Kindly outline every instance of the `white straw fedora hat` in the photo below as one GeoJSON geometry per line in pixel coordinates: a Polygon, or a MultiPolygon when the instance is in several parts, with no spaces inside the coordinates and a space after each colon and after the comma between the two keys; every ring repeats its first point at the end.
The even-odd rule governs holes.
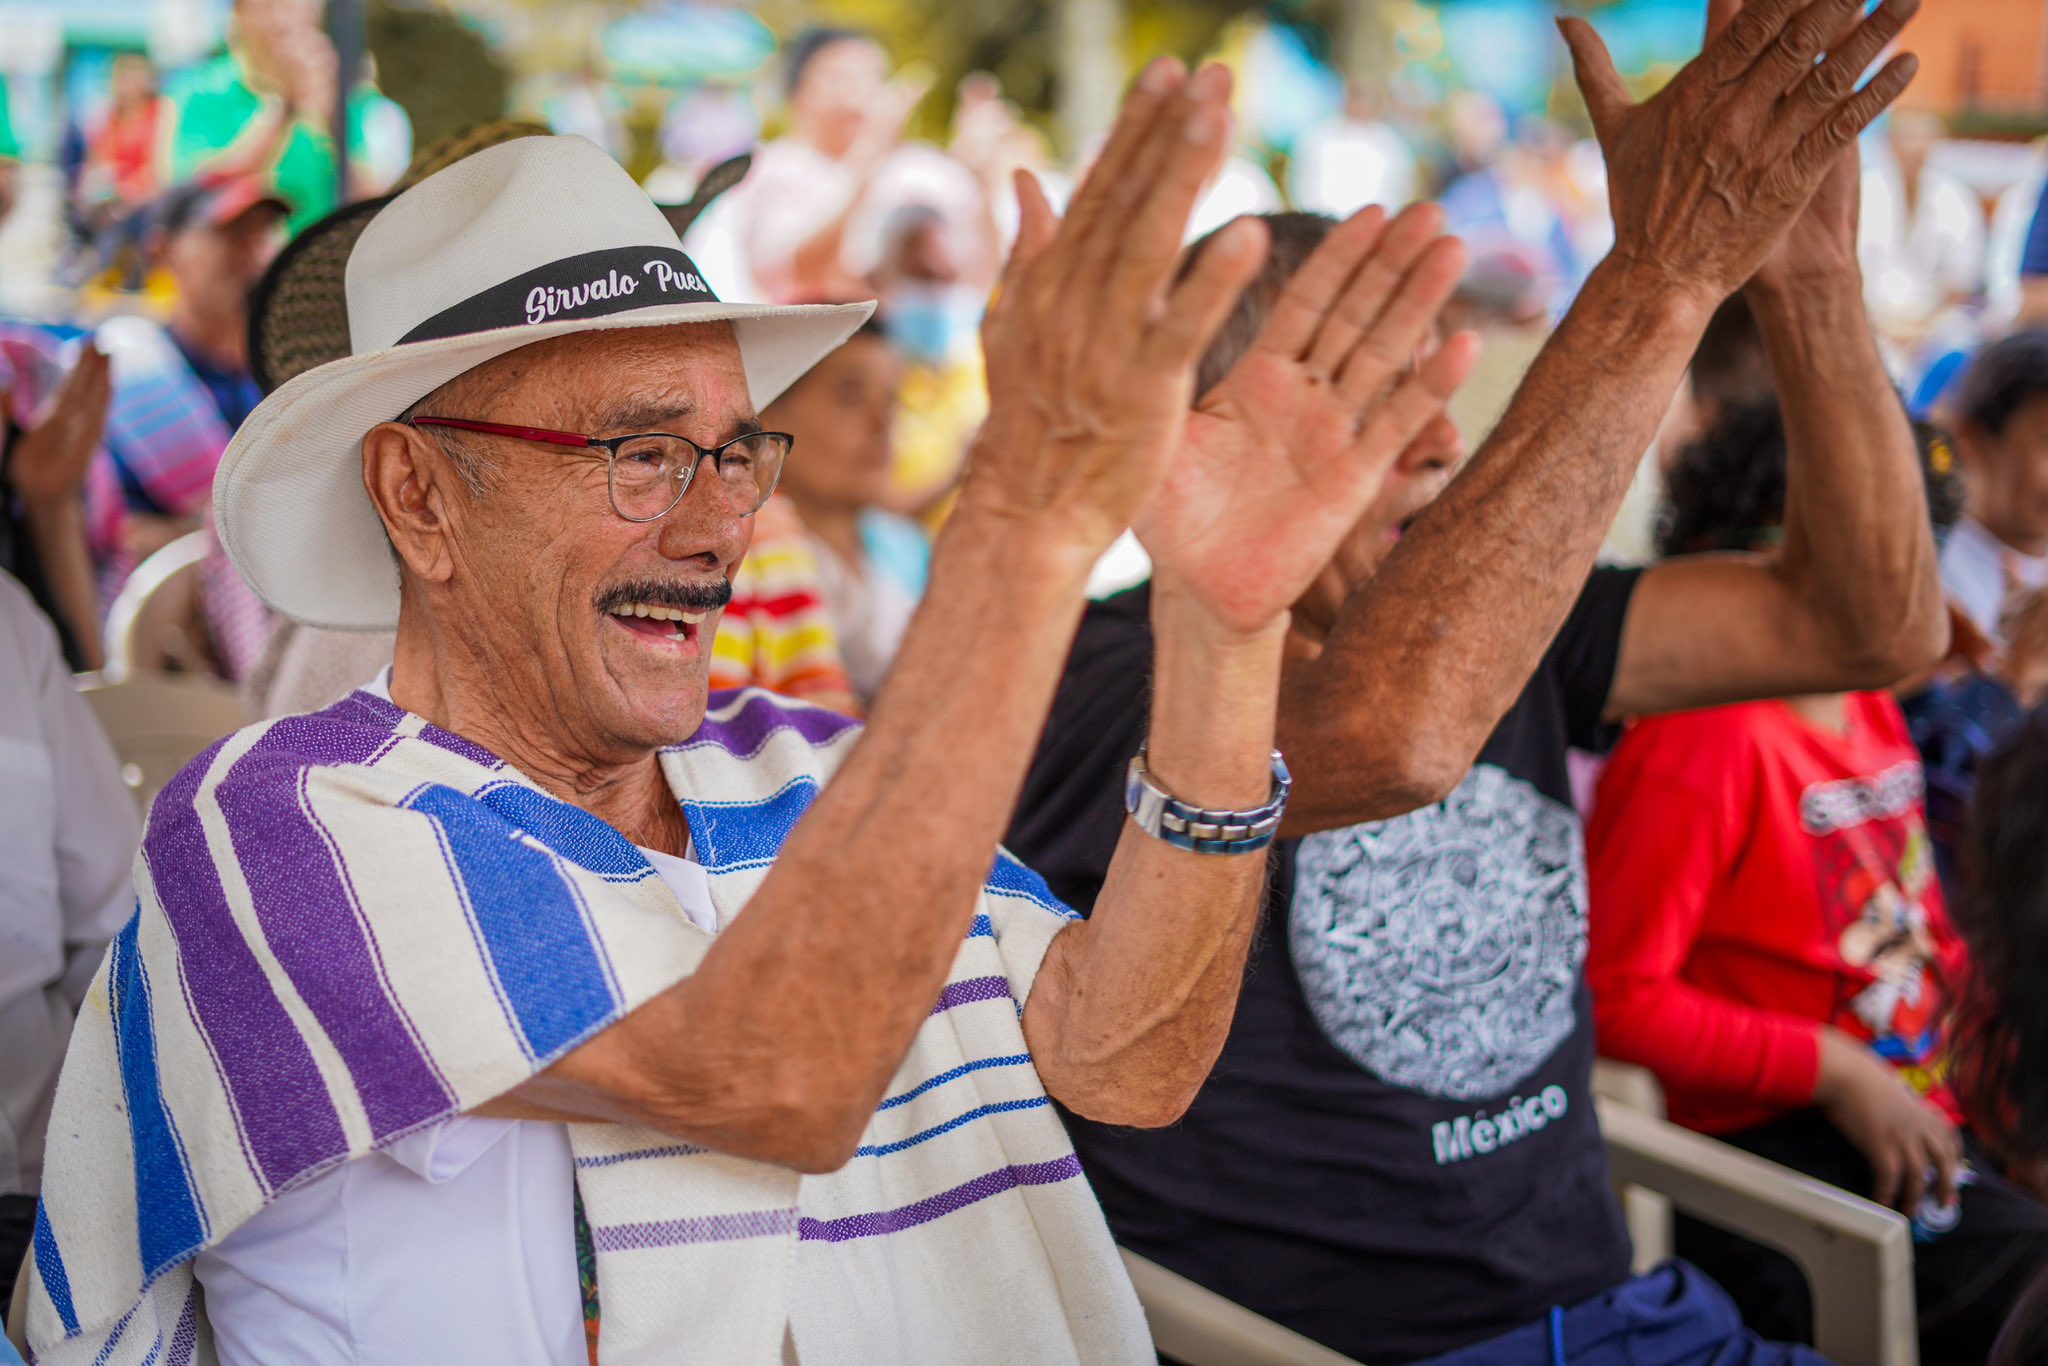
{"type": "Polygon", "coordinates": [[[352,354],[300,374],[264,400],[241,426],[222,457],[213,489],[217,533],[236,570],[265,603],[303,624],[340,629],[391,629],[398,615],[398,578],[381,524],[362,482],[360,450],[364,434],[463,372],[506,352],[568,332],[730,321],[737,335],[753,403],[761,408],[859,327],[874,305],[782,306],[721,302],[683,251],[666,218],[623,169],[594,144],[576,137],[526,137],[478,152],[420,182],[379,210],[348,256],[346,288],[352,354]]]}

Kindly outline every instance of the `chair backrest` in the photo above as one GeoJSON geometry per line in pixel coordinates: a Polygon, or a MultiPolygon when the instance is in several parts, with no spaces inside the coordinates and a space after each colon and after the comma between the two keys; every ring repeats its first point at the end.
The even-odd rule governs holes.
{"type": "Polygon", "coordinates": [[[1613,1175],[1619,1183],[1653,1189],[1688,1214],[1784,1253],[1799,1265],[1811,1288],[1814,1307],[1814,1345],[1821,1357],[1844,1366],[1918,1366],[1912,1244],[1908,1223],[1902,1215],[1712,1138],[1682,1128],[1601,1096],[1595,1101],[1613,1175]]]}
{"type": "Polygon", "coordinates": [[[126,579],[109,609],[104,632],[105,679],[117,683],[136,671],[162,667],[167,654],[166,639],[175,636],[197,612],[197,568],[212,554],[212,535],[201,529],[176,538],[145,558],[126,579]]]}
{"type": "Polygon", "coordinates": [[[1359,1366],[1351,1359],[1128,1250],[1120,1249],[1160,1354],[1184,1366],[1359,1366]]]}
{"type": "Polygon", "coordinates": [[[1667,1117],[1666,1099],[1663,1088],[1655,1073],[1641,1066],[1600,1057],[1595,1064],[1592,1086],[1595,1095],[1660,1119],[1667,1117]]]}
{"type": "Polygon", "coordinates": [[[80,679],[80,691],[105,732],[122,768],[122,775],[145,815],[157,792],[183,767],[213,742],[249,723],[236,691],[224,683],[196,675],[136,674],[118,683],[87,677],[80,679]]]}
{"type": "MultiPolygon", "coordinates": [[[[1675,1249],[1675,1225],[1670,1200],[1645,1186],[1615,1182],[1633,1250],[1631,1269],[1642,1275],[1672,1257],[1675,1249]]],[[[1665,1094],[1655,1074],[1640,1066],[1603,1058],[1596,1060],[1592,1084],[1594,1096],[1661,1120],[1666,1116],[1665,1094]]]]}

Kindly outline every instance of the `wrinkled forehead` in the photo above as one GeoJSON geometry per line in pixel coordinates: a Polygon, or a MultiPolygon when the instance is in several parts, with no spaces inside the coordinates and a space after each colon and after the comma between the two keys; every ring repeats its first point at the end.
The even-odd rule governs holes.
{"type": "Polygon", "coordinates": [[[730,323],[715,322],[632,329],[594,329],[535,343],[477,366],[448,387],[466,404],[487,404],[492,411],[443,414],[552,427],[590,434],[647,429],[659,419],[674,419],[681,434],[717,436],[755,418],[738,340],[730,323]]]}

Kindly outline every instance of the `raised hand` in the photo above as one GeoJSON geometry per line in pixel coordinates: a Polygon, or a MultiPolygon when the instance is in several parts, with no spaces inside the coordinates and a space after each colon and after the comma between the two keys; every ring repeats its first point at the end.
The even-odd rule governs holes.
{"type": "Polygon", "coordinates": [[[987,72],[972,72],[959,83],[948,153],[992,187],[996,178],[994,171],[1006,139],[1020,126],[1020,117],[1015,104],[1003,98],[999,81],[987,72]]]}
{"type": "Polygon", "coordinates": [[[1189,79],[1170,58],[1149,66],[1128,98],[1101,156],[1073,197],[1066,220],[1058,220],[1028,173],[1017,176],[1021,218],[1018,240],[982,329],[991,396],[989,417],[969,461],[962,502],[1000,516],[1052,516],[1082,551],[1100,551],[1132,521],[1180,445],[1193,397],[1195,368],[1208,340],[1264,257],[1264,225],[1241,222],[1217,237],[1184,279],[1174,280],[1179,246],[1198,194],[1226,153],[1230,78],[1227,68],[1210,65],[1189,79]]]}
{"type": "MultiPolygon", "coordinates": [[[[1853,139],[1836,157],[1804,210],[1795,220],[1749,283],[1752,288],[1778,291],[1802,279],[1860,271],[1857,254],[1860,213],[1860,157],[1853,139]]],[[[1709,0],[1705,40],[1711,44],[1742,10],[1745,0],[1709,0]]],[[[1845,38],[1861,12],[1856,10],[1848,16],[1836,39],[1845,38]]]]}
{"type": "Polygon", "coordinates": [[[1477,339],[1461,334],[1416,366],[1413,360],[1462,273],[1465,252],[1458,240],[1441,236],[1442,214],[1434,205],[1416,205],[1388,224],[1379,208],[1368,208],[1336,228],[1288,281],[1261,332],[1238,364],[1200,400],[1187,423],[1179,455],[1135,527],[1161,582],[1200,602],[1221,625],[1235,631],[1255,632],[1283,616],[1328,562],[1369,505],[1399,453],[1435,421],[1477,357],[1477,339]]]}
{"type": "Polygon", "coordinates": [[[1733,12],[1702,53],[1652,98],[1638,105],[1627,93],[1598,34],[1582,18],[1559,21],[1607,163],[1618,256],[1646,268],[1650,276],[1714,301],[1747,282],[1865,127],[1902,92],[1918,67],[1912,54],[1898,55],[1859,90],[1857,81],[1918,8],[1918,0],[1888,0],[1858,23],[1863,0],[1761,0],[1733,12]]]}
{"type": "MultiPolygon", "coordinates": [[[[110,364],[106,354],[88,345],[42,406],[33,425],[20,434],[8,470],[8,482],[24,500],[33,504],[77,496],[83,489],[91,459],[102,439],[111,397],[110,364]]],[[[6,403],[0,403],[0,424],[6,421],[6,403]]]]}
{"type": "Polygon", "coordinates": [[[294,31],[287,48],[281,55],[286,64],[285,91],[288,106],[295,117],[326,126],[333,121],[338,96],[339,74],[338,56],[328,36],[316,26],[308,26],[294,31]]]}

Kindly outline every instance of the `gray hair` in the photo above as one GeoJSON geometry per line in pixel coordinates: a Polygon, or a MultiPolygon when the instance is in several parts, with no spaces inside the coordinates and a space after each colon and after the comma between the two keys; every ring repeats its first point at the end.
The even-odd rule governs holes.
{"type": "MultiPolygon", "coordinates": [[[[508,387],[505,380],[492,381],[485,372],[488,363],[450,380],[416,401],[394,420],[408,424],[423,413],[448,416],[464,415],[469,405],[482,405],[508,387]]],[[[482,498],[492,490],[497,464],[487,456],[473,434],[449,427],[414,428],[430,437],[446,457],[472,496],[482,498]]]]}
{"type": "MultiPolygon", "coordinates": [[[[1198,367],[1196,394],[1205,394],[1228,374],[1258,337],[1288,281],[1337,225],[1337,220],[1323,215],[1303,212],[1283,212],[1258,215],[1268,226],[1271,247],[1258,275],[1247,285],[1214,336],[1198,367]]],[[[1198,240],[1184,258],[1179,277],[1186,278],[1203,251],[1222,229],[1217,229],[1198,240]]]]}

